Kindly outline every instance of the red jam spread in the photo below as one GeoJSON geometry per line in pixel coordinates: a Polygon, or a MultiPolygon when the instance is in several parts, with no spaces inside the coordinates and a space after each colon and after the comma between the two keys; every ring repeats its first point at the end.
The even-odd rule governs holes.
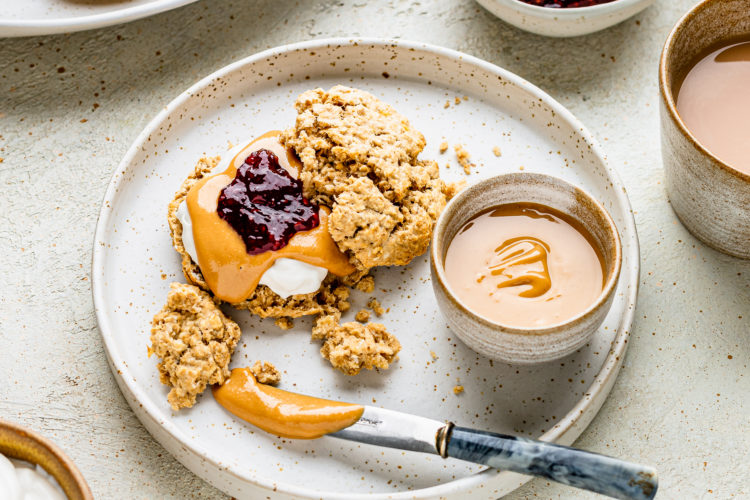
{"type": "Polygon", "coordinates": [[[261,149],[251,153],[238,169],[234,180],[221,191],[218,201],[217,212],[220,218],[226,221],[241,237],[245,244],[248,254],[254,255],[269,251],[276,251],[286,246],[295,233],[312,229],[320,225],[318,207],[302,196],[302,182],[292,177],[279,163],[278,157],[272,152],[266,149],[261,149]]]}
{"type": "Polygon", "coordinates": [[[525,3],[541,7],[556,8],[569,8],[586,7],[613,2],[614,0],[519,0],[525,3]]]}

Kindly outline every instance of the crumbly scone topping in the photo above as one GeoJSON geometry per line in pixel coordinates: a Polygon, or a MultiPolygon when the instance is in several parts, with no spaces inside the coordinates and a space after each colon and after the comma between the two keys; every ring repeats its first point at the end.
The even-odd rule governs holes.
{"type": "Polygon", "coordinates": [[[293,319],[286,317],[279,317],[274,322],[276,326],[283,330],[289,330],[293,328],[294,324],[293,319]]]}
{"type": "Polygon", "coordinates": [[[259,383],[270,385],[278,385],[281,379],[281,375],[277,368],[271,363],[267,361],[256,361],[250,369],[251,372],[255,378],[259,383]]]}
{"type": "Polygon", "coordinates": [[[381,305],[379,301],[374,297],[373,297],[368,300],[367,306],[379,317],[382,316],[385,312],[385,310],[381,305]]]}
{"type": "Polygon", "coordinates": [[[160,359],[158,367],[161,382],[172,388],[166,398],[174,410],[193,406],[197,396],[210,384],[222,384],[230,373],[228,367],[231,355],[240,337],[240,329],[238,325],[223,314],[209,294],[192,285],[177,283],[171,283],[166,305],[153,317],[151,332],[151,352],[155,353],[160,359]]]}
{"type": "Polygon", "coordinates": [[[371,312],[366,309],[361,309],[361,310],[357,312],[355,316],[355,320],[361,323],[366,323],[369,321],[370,317],[370,313],[371,312]]]}
{"type": "Polygon", "coordinates": [[[333,367],[348,375],[357,375],[363,368],[370,370],[374,368],[387,369],[396,358],[401,346],[398,340],[379,323],[371,323],[363,324],[356,322],[339,323],[338,315],[325,315],[317,319],[312,335],[313,339],[323,339],[324,343],[320,351],[322,356],[330,361],[333,367]]]}
{"type": "Polygon", "coordinates": [[[474,165],[470,160],[470,154],[461,143],[454,145],[454,150],[457,157],[459,163],[463,169],[465,174],[468,175],[471,173],[471,169],[474,165]]]}
{"type": "Polygon", "coordinates": [[[366,92],[343,86],[336,86],[327,91],[317,89],[304,92],[296,101],[297,117],[295,126],[282,134],[282,141],[296,151],[304,165],[299,177],[303,181],[305,197],[332,208],[328,229],[341,249],[353,256],[360,270],[383,265],[404,265],[426,251],[435,221],[446,203],[443,185],[436,162],[417,159],[425,145],[424,137],[409,124],[408,120],[388,105],[366,92]]]}

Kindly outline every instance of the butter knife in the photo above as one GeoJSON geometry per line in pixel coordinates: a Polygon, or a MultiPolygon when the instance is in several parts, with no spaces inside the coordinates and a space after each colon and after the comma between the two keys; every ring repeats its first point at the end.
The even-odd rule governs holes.
{"type": "Polygon", "coordinates": [[[653,468],[569,447],[518,437],[459,427],[450,422],[445,423],[426,418],[375,407],[366,406],[362,416],[355,424],[329,435],[336,438],[398,449],[439,455],[444,458],[450,457],[522,474],[542,477],[570,486],[599,493],[614,498],[626,500],[644,500],[653,498],[658,488],[657,473],[653,468]]]}

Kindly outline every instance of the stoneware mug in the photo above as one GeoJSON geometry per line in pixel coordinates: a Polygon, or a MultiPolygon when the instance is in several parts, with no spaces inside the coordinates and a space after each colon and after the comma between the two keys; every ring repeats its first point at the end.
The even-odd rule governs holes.
{"type": "Polygon", "coordinates": [[[616,226],[606,209],[587,192],[561,179],[543,174],[529,173],[513,173],[493,177],[479,182],[462,191],[448,203],[437,222],[433,234],[430,252],[432,284],[439,308],[450,327],[463,342],[480,354],[512,364],[529,364],[545,362],[563,357],[582,347],[603,322],[611,307],[622,263],[621,243],[616,226]],[[466,303],[452,291],[446,278],[444,262],[449,244],[461,228],[474,216],[494,206],[523,202],[537,203],[563,212],[577,221],[588,231],[604,260],[605,278],[602,292],[591,306],[570,319],[561,323],[542,327],[514,327],[495,322],[472,311],[471,305],[466,303]]]}
{"type": "Polygon", "coordinates": [[[680,118],[676,108],[676,97],[679,86],[692,65],[713,46],[724,41],[750,36],[750,0],[704,0],[697,5],[678,22],[669,35],[662,53],[659,71],[661,134],[662,153],[667,192],[674,211],[685,227],[699,239],[720,251],[741,258],[750,258],[750,176],[723,162],[706,149],[691,133],[680,118]]]}

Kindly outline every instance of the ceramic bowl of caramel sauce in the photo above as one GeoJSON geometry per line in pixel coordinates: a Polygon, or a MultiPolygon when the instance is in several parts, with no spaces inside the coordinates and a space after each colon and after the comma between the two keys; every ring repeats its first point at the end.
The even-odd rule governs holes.
{"type": "Polygon", "coordinates": [[[616,226],[604,207],[585,191],[556,177],[533,173],[514,173],[493,177],[470,186],[451,200],[437,221],[430,250],[432,283],[438,305],[449,326],[462,341],[480,354],[512,364],[542,363],[563,357],[582,347],[601,325],[611,306],[622,263],[620,238],[616,226]]]}
{"type": "Polygon", "coordinates": [[[661,101],[660,108],[662,153],[667,193],[673,209],[684,226],[699,239],[718,250],[727,254],[746,259],[750,258],[750,0],[706,0],[699,3],[678,22],[668,37],[661,56],[659,75],[661,101]]]}

